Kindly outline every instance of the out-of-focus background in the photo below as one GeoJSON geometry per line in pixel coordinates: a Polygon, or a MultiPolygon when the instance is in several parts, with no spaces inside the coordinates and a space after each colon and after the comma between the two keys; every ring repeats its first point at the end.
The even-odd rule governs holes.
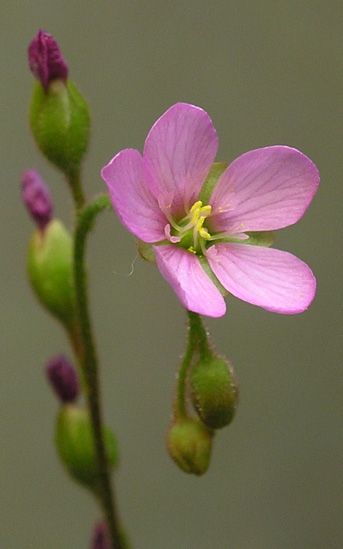
{"type": "Polygon", "coordinates": [[[141,148],[152,123],[170,106],[180,100],[204,107],[212,118],[220,138],[219,160],[230,161],[247,150],[274,144],[286,144],[300,149],[316,163],[321,173],[321,187],[309,210],[299,224],[278,233],[275,246],[292,252],[310,265],[318,280],[317,297],[307,312],[298,316],[279,316],[231,298],[224,318],[207,322],[218,350],[232,360],[240,382],[241,402],[234,423],[217,435],[210,471],[200,479],[181,473],[166,455],[164,444],[170,416],[175,374],[185,342],[185,314],[173,293],[154,267],[137,259],[132,276],[128,276],[136,251],[134,239],[120,224],[113,212],[101,215],[89,244],[89,262],[92,304],[100,357],[106,419],[120,440],[121,465],[116,478],[121,514],[135,549],[293,549],[342,547],[342,418],[342,205],[343,79],[342,2],[268,0],[147,2],[12,0],[1,7],[1,287],[0,450],[0,549],[83,549],[88,547],[90,531],[99,513],[89,494],[69,481],[56,457],[52,442],[57,403],[46,383],[42,367],[49,356],[70,350],[59,325],[39,307],[28,285],[25,270],[27,245],[33,226],[20,201],[19,182],[24,168],[37,167],[53,192],[56,215],[71,227],[71,201],[62,176],[40,156],[29,134],[27,116],[33,78],[27,66],[26,48],[40,26],[55,36],[69,65],[71,77],[89,101],[92,115],[92,144],[83,170],[88,195],[106,190],[98,172],[116,152],[127,147],[141,148]]]}

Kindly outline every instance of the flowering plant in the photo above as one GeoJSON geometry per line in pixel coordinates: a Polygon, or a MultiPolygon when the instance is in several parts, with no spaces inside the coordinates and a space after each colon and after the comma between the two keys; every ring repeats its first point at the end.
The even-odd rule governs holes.
{"type": "Polygon", "coordinates": [[[48,379],[58,399],[59,409],[56,419],[56,451],[68,474],[92,493],[101,504],[104,519],[95,525],[92,537],[92,548],[124,548],[130,546],[115,505],[112,473],[118,465],[118,444],[110,428],[104,425],[99,387],[99,370],[89,306],[85,262],[86,240],[97,215],[106,208],[113,206],[122,223],[138,238],[138,248],[142,257],[156,264],[161,274],[172,287],[188,315],[188,344],[178,372],[171,425],[167,437],[167,451],[178,467],[189,474],[203,475],[209,466],[215,434],[234,419],[238,402],[238,383],[231,363],[214,348],[200,316],[222,317],[226,310],[225,297],[232,295],[252,304],[277,313],[292,314],[303,312],[315,296],[316,283],[310,267],[289,253],[272,248],[274,231],[296,223],[307,209],[318,187],[319,175],[315,165],[301,152],[287,146],[273,146],[247,152],[228,165],[224,162],[215,162],[219,139],[208,115],[202,108],[180,102],[167,110],[154,124],[147,137],[142,156],[137,150],[127,149],[118,153],[100,172],[110,192],[86,201],[81,180],[81,164],[88,145],[90,119],[86,101],[69,78],[68,68],[53,37],[41,29],[29,46],[29,65],[36,79],[30,110],[30,122],[35,141],[46,158],[63,172],[72,194],[75,206],[75,228],[72,235],[54,215],[52,200],[47,187],[37,171],[25,170],[22,180],[22,197],[37,227],[29,244],[28,273],[32,287],[40,302],[63,325],[71,344],[77,369],[65,355],[58,354],[49,360],[46,369],[48,379]],[[78,403],[81,392],[85,398],[85,405],[78,403]]]}

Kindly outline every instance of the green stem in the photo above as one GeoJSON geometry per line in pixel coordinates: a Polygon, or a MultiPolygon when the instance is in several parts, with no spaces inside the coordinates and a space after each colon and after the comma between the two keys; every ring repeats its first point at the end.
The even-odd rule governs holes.
{"type": "Polygon", "coordinates": [[[178,374],[175,403],[174,410],[175,418],[183,419],[188,417],[186,403],[186,386],[187,374],[192,362],[193,358],[198,351],[201,357],[206,359],[210,356],[211,352],[207,334],[202,322],[200,315],[191,311],[187,311],[188,317],[188,342],[185,354],[181,363],[178,374]]]}
{"type": "Polygon", "coordinates": [[[86,392],[86,396],[91,416],[99,473],[99,496],[107,522],[113,549],[123,549],[124,545],[120,533],[119,520],[114,500],[103,437],[103,427],[98,374],[98,364],[89,311],[85,263],[85,256],[86,238],[93,225],[94,219],[99,212],[110,206],[109,196],[99,196],[77,212],[74,247],[74,271],[76,300],[81,338],[83,342],[83,362],[82,366],[86,392]]]}
{"type": "Polygon", "coordinates": [[[80,209],[84,206],[85,202],[85,198],[82,187],[81,182],[81,177],[80,170],[76,171],[67,175],[67,181],[71,191],[75,205],[76,209],[80,209]]]}
{"type": "Polygon", "coordinates": [[[193,333],[198,342],[200,358],[203,360],[207,360],[212,356],[212,352],[207,331],[204,326],[200,315],[194,312],[188,311],[190,325],[190,329],[193,333]]]}

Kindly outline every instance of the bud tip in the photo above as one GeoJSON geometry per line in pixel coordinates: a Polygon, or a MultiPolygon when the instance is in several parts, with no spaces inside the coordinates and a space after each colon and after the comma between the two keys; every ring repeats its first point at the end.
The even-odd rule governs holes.
{"type": "Polygon", "coordinates": [[[47,91],[51,81],[55,79],[61,79],[65,81],[68,75],[68,67],[62,56],[57,43],[53,36],[47,33],[42,29],[40,29],[31,42],[28,48],[28,57],[30,69],[33,74],[40,82],[45,91],[47,91]]]}
{"type": "Polygon", "coordinates": [[[44,230],[47,224],[51,221],[52,217],[53,208],[51,196],[48,188],[37,170],[25,170],[22,176],[21,185],[21,193],[22,199],[34,221],[41,230],[44,230]]]}
{"type": "Polygon", "coordinates": [[[110,544],[108,533],[107,526],[105,522],[100,522],[95,525],[93,532],[91,549],[110,549],[111,545],[110,544]]]}
{"type": "Polygon", "coordinates": [[[79,392],[79,384],[76,372],[64,355],[58,355],[50,359],[46,367],[46,371],[48,379],[54,391],[62,403],[71,403],[75,401],[79,392]]]}

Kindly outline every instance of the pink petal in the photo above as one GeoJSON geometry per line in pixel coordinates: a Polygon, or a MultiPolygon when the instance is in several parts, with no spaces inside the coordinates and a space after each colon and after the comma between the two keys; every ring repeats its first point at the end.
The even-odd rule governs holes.
{"type": "Polygon", "coordinates": [[[212,206],[213,215],[220,208],[230,203],[232,207],[231,211],[221,215],[214,215],[211,219],[211,228],[216,231],[227,230],[236,232],[274,230],[293,224],[300,219],[309,205],[317,189],[319,182],[319,173],[313,162],[298,150],[284,146],[273,146],[250,151],[237,158],[226,170],[217,183],[209,202],[212,206]]]}
{"type": "Polygon", "coordinates": [[[174,208],[182,207],[185,200],[187,205],[192,205],[197,199],[200,189],[215,158],[218,147],[218,138],[211,120],[206,112],[198,107],[183,103],[178,103],[167,110],[156,122],[151,129],[147,137],[144,148],[144,159],[146,160],[151,177],[150,185],[152,191],[157,198],[166,193],[174,193],[174,208]]]}
{"type": "Polygon", "coordinates": [[[193,312],[211,317],[219,317],[224,315],[226,310],[225,302],[219,291],[203,269],[197,256],[183,249],[173,245],[163,245],[161,246],[154,246],[157,264],[162,275],[173,288],[184,307],[193,312]]]}
{"type": "Polygon", "coordinates": [[[234,243],[221,243],[208,249],[207,258],[214,273],[223,286],[236,297],[274,312],[286,314],[294,314],[302,312],[309,306],[315,295],[316,283],[313,273],[308,266],[296,257],[289,253],[275,249],[234,243]]]}
{"type": "Polygon", "coordinates": [[[144,166],[143,158],[137,150],[131,149],[127,149],[120,152],[102,169],[101,174],[108,187],[112,204],[121,221],[132,233],[145,242],[157,242],[165,239],[164,228],[167,222],[165,217],[161,211],[156,200],[152,195],[148,188],[144,178],[144,166]]]}

